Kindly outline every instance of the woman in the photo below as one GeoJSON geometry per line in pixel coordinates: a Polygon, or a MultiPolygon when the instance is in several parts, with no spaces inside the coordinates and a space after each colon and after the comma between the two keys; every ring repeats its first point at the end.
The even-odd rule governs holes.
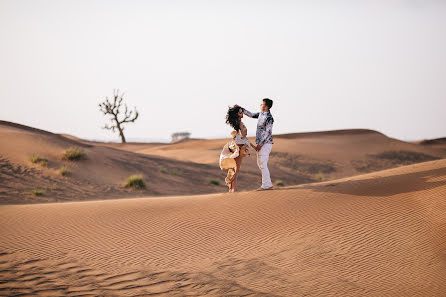
{"type": "Polygon", "coordinates": [[[247,134],[247,129],[241,120],[243,117],[243,109],[239,106],[233,106],[228,109],[226,117],[226,123],[230,125],[235,130],[231,132],[233,139],[224,146],[220,156],[220,166],[222,170],[228,169],[228,173],[224,181],[229,188],[229,192],[235,192],[237,189],[237,179],[242,160],[245,155],[250,156],[249,147],[255,148],[255,146],[250,142],[246,136],[247,134]]]}

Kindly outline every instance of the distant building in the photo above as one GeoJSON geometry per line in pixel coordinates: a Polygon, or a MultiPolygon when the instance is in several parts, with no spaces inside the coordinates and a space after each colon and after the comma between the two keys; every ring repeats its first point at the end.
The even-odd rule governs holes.
{"type": "Polygon", "coordinates": [[[191,133],[187,132],[176,132],[171,135],[172,139],[172,143],[174,141],[176,141],[181,139],[190,138],[191,133]]]}

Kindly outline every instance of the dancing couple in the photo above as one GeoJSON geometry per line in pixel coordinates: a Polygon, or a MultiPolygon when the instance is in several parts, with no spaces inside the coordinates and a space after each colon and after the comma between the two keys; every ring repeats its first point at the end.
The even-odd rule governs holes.
{"type": "Polygon", "coordinates": [[[269,190],[273,189],[269,171],[267,165],[273,142],[272,129],[274,120],[271,114],[270,110],[273,104],[271,99],[265,97],[260,105],[260,112],[253,113],[238,105],[229,108],[226,117],[226,122],[234,129],[231,133],[233,139],[224,146],[220,156],[220,168],[228,171],[225,182],[229,188],[229,192],[235,192],[237,189],[237,179],[242,161],[245,156],[250,155],[251,148],[257,152],[257,163],[262,175],[262,185],[256,190],[269,190]],[[247,137],[247,129],[242,120],[244,114],[249,117],[258,119],[257,126],[255,145],[250,142],[247,137]]]}

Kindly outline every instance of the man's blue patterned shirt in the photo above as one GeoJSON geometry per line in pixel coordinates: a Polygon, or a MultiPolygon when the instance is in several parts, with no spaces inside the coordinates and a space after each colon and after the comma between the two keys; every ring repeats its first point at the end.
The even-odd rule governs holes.
{"type": "Polygon", "coordinates": [[[261,145],[266,144],[264,143],[269,143],[273,144],[272,128],[274,121],[274,120],[270,111],[253,113],[249,111],[242,107],[242,110],[244,114],[252,118],[258,118],[257,128],[256,133],[256,141],[255,139],[256,144],[261,145]]]}

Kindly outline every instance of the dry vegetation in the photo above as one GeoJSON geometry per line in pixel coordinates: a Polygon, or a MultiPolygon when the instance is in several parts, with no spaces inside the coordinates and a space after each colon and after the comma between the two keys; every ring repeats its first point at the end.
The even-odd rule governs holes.
{"type": "Polygon", "coordinates": [[[34,155],[30,158],[30,162],[36,164],[38,164],[44,167],[48,167],[48,159],[37,156],[39,155],[34,155]]]}
{"type": "Polygon", "coordinates": [[[143,179],[142,175],[133,175],[129,177],[128,177],[125,183],[124,187],[128,188],[137,189],[146,189],[146,185],[143,179]]]}
{"type": "Polygon", "coordinates": [[[88,158],[87,157],[87,155],[85,151],[77,147],[70,147],[64,151],[62,156],[62,160],[71,161],[77,161],[88,158]]]}

